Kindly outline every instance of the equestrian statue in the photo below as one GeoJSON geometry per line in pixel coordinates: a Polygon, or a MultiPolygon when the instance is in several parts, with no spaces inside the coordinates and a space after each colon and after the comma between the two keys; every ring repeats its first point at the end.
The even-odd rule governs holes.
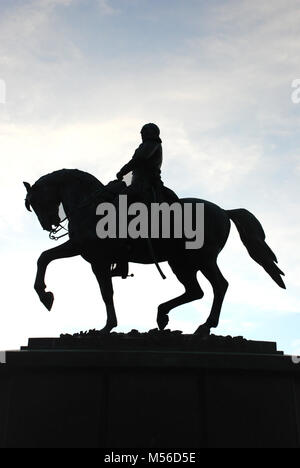
{"type": "Polygon", "coordinates": [[[207,320],[196,329],[195,333],[203,337],[210,334],[211,329],[218,326],[221,309],[228,285],[217,264],[218,256],[227,242],[232,220],[238,230],[241,240],[250,255],[270,276],[282,288],[286,288],[282,278],[283,272],[278,268],[276,256],[265,241],[265,233],[260,223],[254,215],[245,209],[225,210],[211,202],[196,198],[180,198],[170,189],[165,186],[161,179],[161,168],[163,157],[159,127],[151,123],[143,126],[141,132],[142,142],[129,162],[119,171],[115,180],[104,186],[94,175],[75,169],[63,169],[42,177],[32,186],[24,181],[27,192],[25,202],[26,208],[35,212],[43,229],[49,232],[51,238],[58,239],[58,234],[62,229],[62,221],[59,214],[61,204],[68,220],[67,241],[42,253],[37,263],[37,273],[34,288],[44,306],[50,311],[54,301],[53,292],[46,291],[45,276],[48,265],[54,260],[78,256],[89,262],[98,282],[106,309],[107,318],[106,324],[98,333],[109,334],[117,325],[117,318],[114,304],[113,277],[119,276],[125,279],[128,275],[128,263],[155,264],[164,278],[159,263],[166,262],[185,289],[184,293],[158,306],[157,323],[160,330],[164,330],[169,321],[169,312],[176,307],[202,298],[204,294],[197,280],[197,275],[199,271],[207,278],[213,289],[213,304],[207,320]],[[160,236],[151,239],[149,226],[149,236],[137,238],[121,238],[117,236],[98,237],[96,227],[99,220],[105,216],[101,208],[109,203],[120,211],[118,200],[126,195],[129,203],[142,203],[147,207],[156,204],[177,204],[181,206],[190,205],[194,218],[198,205],[204,206],[204,241],[200,248],[187,248],[185,235],[180,238],[175,236],[172,230],[170,237],[160,236]],[[131,185],[127,186],[122,178],[131,171],[133,175],[131,185]]]}

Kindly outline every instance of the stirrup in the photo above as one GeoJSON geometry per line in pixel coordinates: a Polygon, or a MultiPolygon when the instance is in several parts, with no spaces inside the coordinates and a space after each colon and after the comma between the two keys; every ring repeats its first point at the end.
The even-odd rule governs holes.
{"type": "Polygon", "coordinates": [[[119,276],[123,278],[121,279],[126,279],[127,277],[131,277],[135,276],[133,274],[129,275],[128,273],[129,271],[129,267],[128,262],[119,262],[119,263],[112,265],[111,272],[111,277],[117,277],[119,276]]]}

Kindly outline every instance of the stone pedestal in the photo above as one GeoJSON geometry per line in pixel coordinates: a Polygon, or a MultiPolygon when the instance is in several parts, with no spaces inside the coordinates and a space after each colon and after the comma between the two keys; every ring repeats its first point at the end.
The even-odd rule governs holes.
{"type": "Polygon", "coordinates": [[[197,344],[189,337],[169,335],[163,346],[164,338],[157,338],[156,342],[141,335],[132,336],[124,335],[120,341],[116,336],[89,350],[85,345],[83,336],[76,349],[71,337],[64,339],[30,340],[28,348],[6,354],[6,364],[0,365],[0,448],[132,448],[191,449],[231,447],[238,448],[300,447],[299,433],[300,395],[300,364],[294,364],[291,358],[277,351],[275,343],[257,343],[244,340],[212,337],[197,344]],[[214,340],[215,351],[211,349],[214,340]]]}

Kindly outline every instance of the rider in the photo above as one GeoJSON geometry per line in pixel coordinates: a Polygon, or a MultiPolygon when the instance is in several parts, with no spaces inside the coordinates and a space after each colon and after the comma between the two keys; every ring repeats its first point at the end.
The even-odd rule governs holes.
{"type": "Polygon", "coordinates": [[[162,153],[162,142],[160,138],[160,131],[157,125],[153,123],[147,123],[141,130],[142,143],[136,150],[131,160],[118,172],[117,177],[118,180],[122,180],[125,175],[132,171],[132,182],[128,192],[130,193],[134,193],[138,196],[149,198],[149,193],[158,188],[162,184],[161,179],[161,167],[163,158],[162,153]]]}
{"type": "MultiPolygon", "coordinates": [[[[162,154],[162,142],[160,138],[160,130],[156,124],[152,123],[148,123],[142,127],[141,131],[142,143],[136,150],[132,158],[117,174],[117,179],[122,180],[125,175],[132,171],[133,175],[131,184],[124,193],[131,196],[135,199],[139,199],[143,201],[161,201],[163,192],[166,200],[170,202],[178,200],[177,195],[169,189],[164,186],[161,179],[161,169],[163,157],[162,154]]],[[[126,279],[128,272],[128,261],[120,261],[112,272],[112,276],[121,276],[126,279]]]]}

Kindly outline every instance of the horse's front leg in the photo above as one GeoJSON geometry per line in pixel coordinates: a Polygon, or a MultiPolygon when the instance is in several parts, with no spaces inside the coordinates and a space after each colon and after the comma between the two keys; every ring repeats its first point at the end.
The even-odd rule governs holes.
{"type": "Polygon", "coordinates": [[[43,252],[38,260],[37,265],[37,273],[34,288],[44,306],[50,311],[52,308],[54,300],[54,296],[52,292],[46,292],[45,276],[48,265],[53,261],[58,259],[74,257],[80,254],[78,249],[73,245],[71,241],[67,241],[67,242],[47,251],[43,252]]]}
{"type": "Polygon", "coordinates": [[[101,291],[102,297],[106,307],[107,317],[107,321],[105,327],[101,331],[101,333],[106,334],[110,333],[111,330],[117,326],[117,319],[115,310],[113,297],[114,293],[113,288],[111,274],[111,264],[105,263],[106,264],[96,262],[92,264],[92,269],[96,277],[101,291]]]}

